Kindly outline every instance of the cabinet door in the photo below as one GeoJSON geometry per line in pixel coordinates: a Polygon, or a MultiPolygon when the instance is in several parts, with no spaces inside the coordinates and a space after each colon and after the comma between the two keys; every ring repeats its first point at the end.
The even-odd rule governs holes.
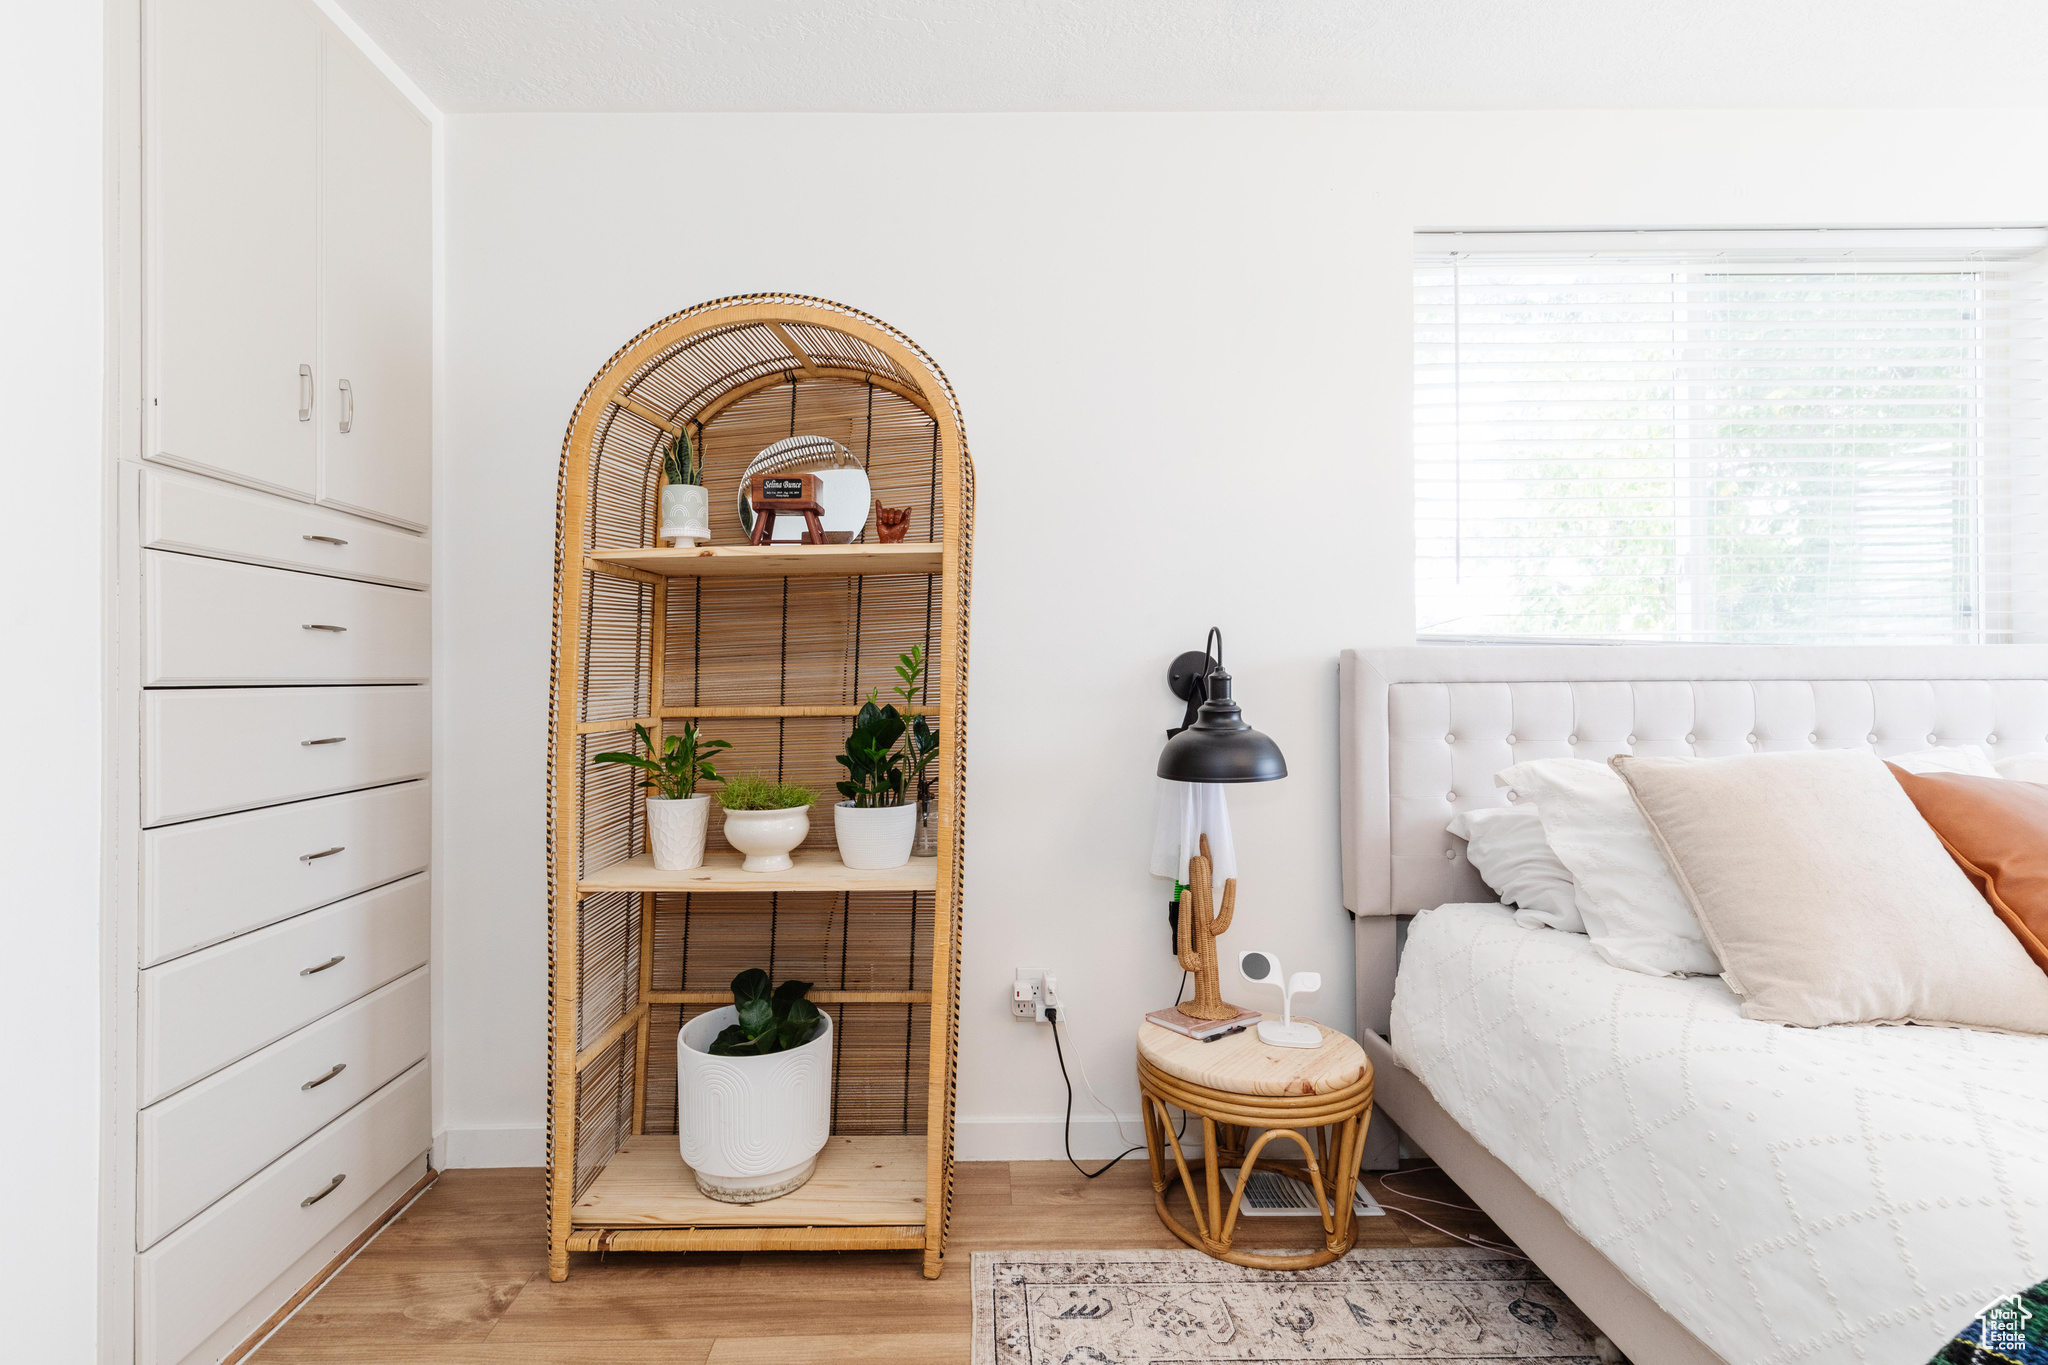
{"type": "Polygon", "coordinates": [[[301,375],[316,363],[319,29],[301,7],[272,0],[154,0],[147,12],[146,220],[149,240],[150,454],[170,463],[309,499],[316,494],[318,374],[301,375]]]}
{"type": "Polygon", "coordinates": [[[429,520],[431,411],[431,128],[425,120],[369,63],[337,39],[326,43],[322,145],[321,274],[324,356],[320,502],[383,520],[422,529],[429,520]]]}

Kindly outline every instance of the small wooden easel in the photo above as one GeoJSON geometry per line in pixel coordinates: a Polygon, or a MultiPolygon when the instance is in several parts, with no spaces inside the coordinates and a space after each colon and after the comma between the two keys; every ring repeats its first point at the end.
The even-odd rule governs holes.
{"type": "Polygon", "coordinates": [[[748,492],[755,517],[749,544],[759,546],[770,544],[778,513],[802,514],[807,528],[802,538],[804,544],[825,544],[825,534],[821,519],[824,508],[819,498],[820,482],[814,474],[779,476],[762,474],[754,477],[748,492]]]}

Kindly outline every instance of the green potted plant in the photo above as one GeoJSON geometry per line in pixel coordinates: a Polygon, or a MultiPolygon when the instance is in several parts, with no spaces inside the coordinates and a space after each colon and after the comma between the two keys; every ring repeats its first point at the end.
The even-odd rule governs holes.
{"type": "Polygon", "coordinates": [[[672,546],[692,547],[710,538],[708,493],[703,484],[701,464],[686,428],[678,428],[660,448],[663,479],[660,502],[660,538],[672,546]]]}
{"type": "MultiPolygon", "coordinates": [[[[919,807],[906,793],[924,794],[923,775],[938,751],[938,736],[923,714],[907,721],[894,704],[877,705],[878,692],[870,692],[836,761],[848,772],[836,786],[843,798],[834,808],[835,836],[843,863],[852,868],[885,869],[907,864],[916,835],[919,807]]],[[[927,660],[920,644],[901,656],[895,670],[900,684],[891,690],[908,705],[915,700],[927,660]]]]}
{"type": "Polygon", "coordinates": [[[747,774],[725,780],[718,801],[725,814],[723,830],[727,842],[744,856],[742,869],[751,872],[785,871],[794,865],[788,853],[806,838],[814,793],[801,785],[772,782],[759,774],[747,774]]]}
{"type": "Polygon", "coordinates": [[[655,865],[659,870],[687,870],[701,866],[705,849],[710,796],[696,792],[699,780],[720,781],[709,757],[731,746],[728,741],[704,739],[693,721],[678,735],[669,735],[658,747],[646,726],[635,724],[636,751],[598,753],[592,762],[627,765],[643,770],[648,775],[641,785],[652,793],[646,800],[648,841],[655,865]]]}
{"type": "Polygon", "coordinates": [[[775,1198],[801,1187],[810,1177],[830,1132],[833,1021],[806,998],[810,983],[788,980],[771,990],[768,972],[751,968],[732,979],[734,1003],[702,1013],[684,1024],[677,1039],[679,1142],[683,1159],[704,1195],[723,1202],[752,1203],[775,1198]]]}

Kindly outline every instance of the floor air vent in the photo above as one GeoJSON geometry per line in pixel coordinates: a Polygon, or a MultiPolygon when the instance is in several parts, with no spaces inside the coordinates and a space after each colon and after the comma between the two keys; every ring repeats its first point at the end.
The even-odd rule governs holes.
{"type": "MultiPolygon", "coordinates": [[[[1267,1169],[1254,1170],[1245,1192],[1241,1207],[1241,1215],[1254,1217],[1319,1216],[1315,1198],[1309,1187],[1289,1177],[1267,1169]]],[[[1384,1209],[1367,1193],[1362,1181],[1354,1193],[1353,1216],[1384,1216],[1384,1209]]],[[[1222,1172],[1226,1184],[1234,1191],[1240,1175],[1234,1169],[1222,1172]]]]}

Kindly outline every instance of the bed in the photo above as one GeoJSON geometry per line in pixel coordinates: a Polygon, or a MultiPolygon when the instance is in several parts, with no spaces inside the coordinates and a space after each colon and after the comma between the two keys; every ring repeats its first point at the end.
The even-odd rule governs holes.
{"type": "Polygon", "coordinates": [[[1921,1365],[1993,1298],[2048,1277],[2048,1040],[1952,1029],[1790,1029],[1743,1019],[1718,977],[1655,978],[1601,963],[1581,936],[1516,927],[1444,828],[1458,809],[1505,803],[1491,774],[1526,759],[1865,746],[1883,754],[1967,742],[2002,757],[2048,749],[2048,649],[1429,646],[1345,653],[1340,664],[1344,897],[1356,920],[1359,1036],[1376,1064],[1383,1162],[1396,1126],[1438,1162],[1638,1365],[1921,1365]]]}

